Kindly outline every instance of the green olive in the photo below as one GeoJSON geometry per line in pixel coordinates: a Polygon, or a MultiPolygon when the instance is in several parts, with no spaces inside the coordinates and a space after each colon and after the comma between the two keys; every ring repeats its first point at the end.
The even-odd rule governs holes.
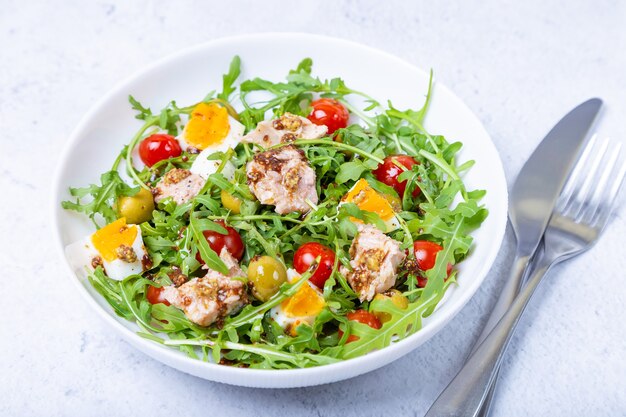
{"type": "Polygon", "coordinates": [[[152,213],[154,209],[154,202],[152,193],[148,190],[141,188],[139,192],[133,196],[124,196],[120,197],[117,203],[117,210],[120,216],[126,218],[127,223],[132,224],[139,224],[149,220],[152,218],[152,213]]]}
{"type": "Polygon", "coordinates": [[[270,256],[261,256],[253,258],[248,267],[248,281],[252,288],[253,295],[258,299],[262,301],[266,301],[279,291],[280,286],[287,281],[287,273],[283,264],[278,260],[270,256]]]}
{"type": "Polygon", "coordinates": [[[235,214],[240,214],[241,208],[241,200],[224,190],[221,190],[221,200],[224,207],[230,211],[235,214]]]}

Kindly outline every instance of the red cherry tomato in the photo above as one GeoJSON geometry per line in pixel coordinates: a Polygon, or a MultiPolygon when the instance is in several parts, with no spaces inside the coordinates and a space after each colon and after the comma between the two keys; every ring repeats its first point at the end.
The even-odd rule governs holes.
{"type": "Polygon", "coordinates": [[[161,303],[169,306],[170,304],[163,296],[164,287],[157,287],[149,285],[146,292],[146,297],[149,302],[154,305],[155,304],[161,303]]]}
{"type": "Polygon", "coordinates": [[[162,160],[180,156],[182,152],[179,143],[173,136],[165,134],[153,134],[142,141],[139,146],[139,156],[146,166],[150,167],[162,160]]]}
{"type": "MultiPolygon", "coordinates": [[[[383,183],[394,188],[398,193],[401,198],[403,197],[407,184],[406,180],[399,182],[398,177],[404,170],[397,165],[394,161],[404,166],[409,170],[415,165],[419,163],[413,157],[406,155],[387,156],[383,162],[373,172],[378,180],[383,183]]],[[[419,187],[416,187],[413,191],[413,196],[415,197],[419,195],[420,191],[419,187]]]]}
{"type": "MultiPolygon", "coordinates": [[[[375,329],[380,329],[382,326],[382,324],[378,318],[374,314],[369,312],[365,310],[358,310],[345,314],[349,321],[355,321],[360,323],[365,324],[375,329]]],[[[359,337],[351,334],[347,339],[346,343],[350,343],[359,339],[359,337]]],[[[343,331],[339,330],[339,337],[341,338],[343,335],[343,331]]]]}
{"type": "Polygon", "coordinates": [[[338,129],[347,127],[349,116],[348,110],[339,101],[328,98],[321,98],[311,102],[312,110],[308,117],[311,122],[317,125],[323,125],[327,126],[329,135],[333,133],[338,129]]]}
{"type": "MultiPolygon", "coordinates": [[[[414,254],[418,267],[423,271],[431,270],[435,265],[437,253],[443,249],[442,246],[430,241],[414,241],[414,254]]],[[[419,287],[424,288],[427,282],[427,278],[419,276],[417,279],[419,287]]],[[[452,270],[452,264],[447,264],[447,275],[449,276],[452,270]]]]}
{"type": "MultiPolygon", "coordinates": [[[[229,226],[225,225],[224,221],[220,220],[214,221],[219,224],[227,230],[228,234],[225,235],[218,232],[209,230],[203,231],[203,234],[213,251],[214,251],[219,255],[224,246],[232,256],[238,260],[242,259],[244,251],[244,245],[240,235],[235,229],[229,226]]],[[[196,258],[201,264],[205,264],[198,252],[196,258]]]]}
{"type": "Polygon", "coordinates": [[[323,288],[325,282],[331,275],[335,260],[335,253],[329,248],[319,243],[313,242],[308,242],[299,247],[297,251],[295,252],[293,264],[296,271],[301,274],[308,270],[311,265],[319,255],[321,261],[312,275],[309,280],[319,288],[323,288]]]}

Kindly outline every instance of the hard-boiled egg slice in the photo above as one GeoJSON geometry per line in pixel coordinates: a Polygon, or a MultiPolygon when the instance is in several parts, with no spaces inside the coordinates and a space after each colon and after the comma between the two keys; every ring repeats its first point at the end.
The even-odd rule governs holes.
{"type": "MultiPolygon", "coordinates": [[[[396,229],[400,226],[395,214],[394,209],[390,201],[390,199],[373,189],[365,179],[359,179],[351,189],[344,196],[341,201],[340,205],[346,203],[354,203],[359,209],[377,214],[385,224],[386,228],[383,232],[387,233],[396,229]]],[[[352,217],[353,222],[361,223],[361,220],[352,217]]]]}
{"type": "MultiPolygon", "coordinates": [[[[270,315],[289,335],[296,336],[296,328],[301,324],[305,324],[312,325],[319,314],[325,306],[325,302],[320,290],[308,281],[301,286],[295,295],[285,300],[279,305],[270,310],[270,315]]],[[[295,282],[301,277],[295,270],[290,268],[286,271],[290,282],[295,282]]]]}
{"type": "MultiPolygon", "coordinates": [[[[199,154],[197,156],[190,169],[191,172],[198,175],[206,180],[211,174],[215,173],[221,164],[221,160],[209,160],[208,157],[216,151],[212,149],[205,149],[199,154]]],[[[236,168],[230,161],[227,160],[221,173],[230,181],[233,181],[236,168]]]]}
{"type": "Polygon", "coordinates": [[[144,265],[149,259],[142,239],[140,227],[136,225],[127,225],[125,218],[121,218],[100,229],[91,235],[66,247],[66,257],[76,272],[87,269],[95,269],[98,265],[102,266],[108,277],[115,280],[121,280],[133,274],[140,274],[144,269],[144,265]]]}
{"type": "Polygon", "coordinates": [[[200,103],[193,110],[187,123],[178,139],[184,150],[191,147],[201,150],[206,150],[211,149],[211,153],[218,151],[226,152],[230,148],[234,149],[241,140],[245,130],[244,126],[228,114],[228,111],[223,107],[215,103],[200,103]]]}

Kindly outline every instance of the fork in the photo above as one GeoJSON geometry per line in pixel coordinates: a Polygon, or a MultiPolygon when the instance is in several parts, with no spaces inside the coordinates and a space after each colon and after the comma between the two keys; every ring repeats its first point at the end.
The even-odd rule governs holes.
{"type": "Polygon", "coordinates": [[[530,278],[510,307],[491,332],[469,358],[464,366],[437,399],[425,416],[434,416],[477,416],[488,394],[488,389],[495,380],[497,372],[516,326],[525,308],[537,287],[552,266],[588,250],[598,239],[608,222],[612,207],[626,173],[626,163],[619,164],[621,143],[614,145],[608,140],[597,146],[594,137],[587,146],[563,189],[544,235],[543,250],[534,261],[534,268],[530,278]]]}

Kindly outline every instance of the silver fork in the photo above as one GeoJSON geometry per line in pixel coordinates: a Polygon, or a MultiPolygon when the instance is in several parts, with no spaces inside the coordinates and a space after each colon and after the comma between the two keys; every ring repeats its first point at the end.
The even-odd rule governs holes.
{"type": "Polygon", "coordinates": [[[562,191],[545,233],[543,243],[544,249],[534,261],[534,266],[532,275],[509,309],[482,343],[474,352],[460,371],[438,398],[428,411],[427,416],[477,416],[488,394],[488,388],[494,381],[506,349],[521,315],[538,285],[552,266],[588,250],[597,240],[608,222],[610,212],[626,173],[626,163],[617,164],[620,157],[621,143],[613,146],[608,139],[598,146],[593,138],[589,143],[562,191]]]}

